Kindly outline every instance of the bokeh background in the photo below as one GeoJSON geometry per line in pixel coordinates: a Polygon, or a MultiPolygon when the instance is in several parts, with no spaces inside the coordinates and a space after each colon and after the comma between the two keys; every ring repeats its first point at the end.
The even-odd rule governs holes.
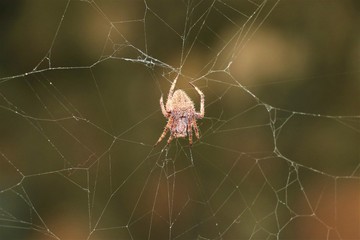
{"type": "Polygon", "coordinates": [[[360,27],[360,3],[356,0],[205,1],[141,1],[105,0],[97,1],[1,0],[0,8],[0,239],[360,239],[360,27]],[[178,77],[177,87],[186,90],[199,110],[199,97],[187,82],[192,82],[204,92],[206,97],[206,118],[198,121],[201,137],[190,149],[186,139],[177,139],[168,147],[163,143],[153,148],[166,123],[160,111],[159,98],[167,95],[171,82],[178,77]]]}

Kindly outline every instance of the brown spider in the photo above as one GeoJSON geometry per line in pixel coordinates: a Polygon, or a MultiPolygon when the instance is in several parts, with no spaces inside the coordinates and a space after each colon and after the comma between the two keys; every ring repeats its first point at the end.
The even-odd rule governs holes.
{"type": "Polygon", "coordinates": [[[200,96],[200,112],[196,112],[193,101],[190,98],[183,90],[179,89],[174,92],[174,90],[177,78],[173,82],[169,91],[167,101],[165,106],[163,100],[163,96],[161,96],[160,101],[160,105],[162,113],[168,120],[167,124],[162,134],[155,145],[156,146],[165,136],[169,129],[170,131],[170,136],[167,142],[168,145],[175,138],[183,138],[189,135],[189,141],[190,147],[192,144],[192,129],[194,129],[196,137],[199,139],[199,132],[197,124],[195,119],[202,119],[205,113],[204,106],[204,95],[197,87],[190,83],[193,86],[200,96]]]}

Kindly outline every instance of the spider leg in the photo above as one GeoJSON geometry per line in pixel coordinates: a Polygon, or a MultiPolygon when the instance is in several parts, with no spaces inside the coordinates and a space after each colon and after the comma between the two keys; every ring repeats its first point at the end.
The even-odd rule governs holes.
{"type": "Polygon", "coordinates": [[[168,145],[170,144],[174,137],[172,134],[171,134],[167,142],[167,146],[168,145]]]}
{"type": "Polygon", "coordinates": [[[167,131],[168,133],[168,129],[169,128],[165,127],[162,134],[158,140],[155,144],[154,146],[155,146],[160,142],[161,142],[166,135],[167,131]]]}
{"type": "Polygon", "coordinates": [[[169,126],[170,127],[172,123],[172,119],[170,118],[168,122],[163,131],[163,132],[154,146],[155,146],[164,139],[164,138],[169,130],[169,126]]]}
{"type": "Polygon", "coordinates": [[[190,82],[188,83],[193,86],[200,96],[200,110],[199,114],[197,111],[195,114],[196,118],[199,119],[203,118],[205,114],[205,106],[204,108],[205,101],[205,97],[202,91],[190,82]]]}
{"type": "Polygon", "coordinates": [[[193,143],[192,134],[192,121],[191,119],[188,123],[187,127],[188,127],[187,131],[188,131],[189,140],[189,144],[191,147],[193,143]]]}
{"type": "Polygon", "coordinates": [[[163,102],[163,96],[161,96],[160,100],[160,104],[161,110],[163,115],[167,118],[169,117],[169,114],[166,110],[166,108],[163,102]]]}
{"type": "Polygon", "coordinates": [[[176,83],[179,75],[177,75],[177,76],[172,83],[168,94],[168,99],[167,97],[168,100],[167,101],[172,98],[176,83]]]}
{"type": "Polygon", "coordinates": [[[199,138],[200,140],[198,125],[197,127],[196,119],[192,119],[191,125],[195,132],[195,134],[198,140],[199,138]]]}

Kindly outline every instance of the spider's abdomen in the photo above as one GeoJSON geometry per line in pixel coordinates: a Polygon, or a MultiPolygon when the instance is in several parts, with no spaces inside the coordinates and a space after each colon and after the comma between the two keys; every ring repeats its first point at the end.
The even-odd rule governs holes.
{"type": "Polygon", "coordinates": [[[177,110],[185,110],[194,109],[194,104],[190,98],[184,91],[179,89],[180,90],[176,90],[173,95],[171,101],[172,106],[171,108],[176,111],[177,110]]]}

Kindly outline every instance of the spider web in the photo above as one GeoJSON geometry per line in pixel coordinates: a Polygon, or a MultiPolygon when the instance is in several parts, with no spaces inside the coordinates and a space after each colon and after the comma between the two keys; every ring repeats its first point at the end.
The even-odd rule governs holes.
{"type": "Polygon", "coordinates": [[[230,1],[225,0],[203,1],[119,1],[111,0],[78,1],[74,0],[54,1],[35,0],[31,1],[2,1],[0,58],[1,139],[0,154],[0,239],[360,239],[360,135],[359,66],[360,52],[358,23],[360,15],[357,1],[294,1],[264,0],[230,1]],[[166,138],[159,146],[153,147],[166,123],[160,111],[159,98],[166,95],[174,78],[178,78],[177,87],[189,93],[199,111],[199,98],[189,81],[205,93],[205,118],[198,121],[201,137],[189,148],[187,139],[175,139],[169,146],[165,146],[166,138]]]}

